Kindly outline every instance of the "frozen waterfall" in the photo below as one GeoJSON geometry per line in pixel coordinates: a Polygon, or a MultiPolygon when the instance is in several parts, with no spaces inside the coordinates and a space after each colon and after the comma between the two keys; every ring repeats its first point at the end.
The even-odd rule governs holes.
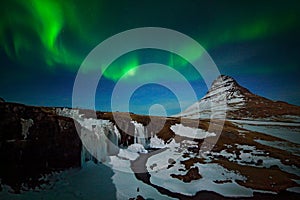
{"type": "MultiPolygon", "coordinates": [[[[144,150],[150,147],[150,138],[154,135],[152,131],[148,130],[148,127],[136,121],[130,121],[122,120],[118,127],[108,120],[97,119],[91,118],[86,118],[81,114],[79,114],[79,109],[70,109],[64,108],[62,109],[58,108],[55,112],[59,115],[72,118],[80,124],[80,130],[77,130],[83,144],[82,153],[81,152],[82,157],[81,159],[83,164],[87,160],[96,160],[100,162],[104,162],[108,161],[109,156],[117,155],[119,152],[119,146],[121,139],[121,135],[119,131],[120,127],[126,134],[133,136],[133,146],[131,150],[143,147],[144,151],[137,151],[140,153],[144,153],[148,151],[144,150]]],[[[129,142],[130,136],[128,139],[123,141],[126,146],[131,146],[129,142]]]]}
{"type": "Polygon", "coordinates": [[[135,121],[131,121],[131,122],[134,126],[135,127],[134,134],[134,144],[140,144],[144,146],[146,148],[150,147],[149,146],[150,141],[149,138],[152,137],[148,135],[148,132],[147,127],[143,126],[144,125],[135,121]]]}
{"type": "Polygon", "coordinates": [[[69,109],[63,108],[65,109],[57,109],[57,114],[63,116],[70,117],[77,121],[81,125],[81,129],[79,134],[83,144],[82,157],[82,164],[86,159],[90,159],[91,155],[98,161],[103,162],[107,161],[108,156],[118,154],[119,150],[118,145],[120,138],[120,134],[116,127],[112,123],[107,120],[88,118],[88,119],[79,114],[79,110],[75,110],[69,109]]]}

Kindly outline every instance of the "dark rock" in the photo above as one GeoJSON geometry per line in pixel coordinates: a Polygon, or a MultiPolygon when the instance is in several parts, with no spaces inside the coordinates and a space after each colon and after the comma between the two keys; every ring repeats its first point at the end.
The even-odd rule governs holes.
{"type": "Polygon", "coordinates": [[[192,152],[193,153],[199,153],[199,150],[201,150],[197,147],[188,147],[188,151],[192,152]]]}
{"type": "Polygon", "coordinates": [[[257,160],[257,161],[256,165],[261,166],[263,163],[263,161],[264,160],[261,159],[257,160]]]}
{"type": "Polygon", "coordinates": [[[173,178],[176,178],[183,181],[184,182],[191,182],[193,180],[197,180],[203,177],[199,174],[199,170],[198,167],[194,167],[194,168],[189,169],[187,173],[185,175],[171,174],[172,179],[173,178]]]}
{"type": "Polygon", "coordinates": [[[155,163],[151,165],[150,168],[152,170],[154,170],[152,169],[158,165],[155,163]]]}
{"type": "Polygon", "coordinates": [[[190,155],[189,153],[184,153],[183,156],[183,158],[187,158],[191,156],[190,155]]]}
{"type": "Polygon", "coordinates": [[[138,195],[136,199],[137,200],[146,200],[140,195],[138,195]]]}
{"type": "Polygon", "coordinates": [[[175,165],[171,164],[167,166],[167,169],[169,169],[175,165]]]}
{"type": "Polygon", "coordinates": [[[232,180],[214,180],[213,182],[218,184],[231,183],[232,183],[232,180]]]}
{"type": "Polygon", "coordinates": [[[174,159],[170,158],[169,157],[168,162],[169,164],[174,165],[176,162],[174,159]]]}
{"type": "Polygon", "coordinates": [[[0,103],[2,103],[6,101],[4,99],[0,97],[0,103]]]}
{"type": "MultiPolygon", "coordinates": [[[[16,192],[20,189],[20,185],[24,182],[36,182],[41,174],[48,173],[52,171],[61,170],[73,167],[79,167],[81,164],[81,152],[82,144],[76,129],[74,119],[55,115],[54,109],[37,107],[26,106],[21,104],[9,103],[2,103],[0,106],[0,158],[1,162],[0,169],[0,176],[2,183],[10,185],[16,192]]],[[[30,184],[34,187],[35,183],[30,184]]]]}
{"type": "Polygon", "coordinates": [[[270,169],[278,170],[281,169],[277,166],[279,165],[273,165],[269,167],[271,168],[270,169]]]}
{"type": "Polygon", "coordinates": [[[202,158],[196,157],[192,157],[194,158],[191,158],[187,160],[180,161],[180,163],[184,165],[186,169],[187,170],[188,170],[196,163],[203,163],[201,164],[205,163],[204,159],[202,158]]]}

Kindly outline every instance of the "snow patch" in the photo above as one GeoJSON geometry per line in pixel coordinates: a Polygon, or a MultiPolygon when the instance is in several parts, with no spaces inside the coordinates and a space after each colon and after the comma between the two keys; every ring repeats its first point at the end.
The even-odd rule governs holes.
{"type": "Polygon", "coordinates": [[[150,139],[150,148],[162,148],[166,147],[165,143],[162,139],[158,138],[156,135],[150,139]]]}
{"type": "Polygon", "coordinates": [[[173,125],[169,128],[177,135],[182,136],[190,138],[203,139],[209,137],[216,136],[216,134],[215,133],[211,133],[206,131],[202,129],[193,128],[185,126],[184,126],[181,124],[175,124],[177,125],[173,125]]]}
{"type": "Polygon", "coordinates": [[[265,152],[261,150],[257,150],[255,146],[243,145],[235,144],[236,148],[240,150],[240,154],[238,158],[234,152],[234,154],[230,153],[225,150],[223,150],[219,153],[215,152],[210,153],[214,156],[222,156],[229,160],[229,161],[238,163],[240,165],[252,166],[262,168],[269,168],[272,166],[277,166],[283,171],[294,174],[298,176],[300,176],[300,172],[299,168],[293,165],[292,166],[283,164],[279,159],[268,156],[268,153],[265,152]]]}
{"type": "Polygon", "coordinates": [[[117,199],[126,199],[135,198],[139,195],[143,196],[146,199],[174,199],[168,196],[160,194],[155,188],[146,184],[141,181],[137,180],[133,172],[130,167],[130,161],[128,160],[121,159],[115,156],[111,156],[111,160],[110,165],[111,163],[114,173],[113,177],[112,175],[112,180],[115,186],[117,191],[116,196],[117,199]]]}
{"type": "Polygon", "coordinates": [[[146,151],[143,145],[139,144],[133,144],[129,146],[128,145],[128,150],[135,153],[148,153],[147,149],[146,151]]]}
{"type": "Polygon", "coordinates": [[[168,190],[172,192],[180,193],[188,196],[192,196],[201,191],[212,191],[220,194],[227,197],[249,197],[253,196],[253,190],[240,185],[236,183],[236,180],[240,180],[243,181],[247,178],[233,171],[230,171],[217,164],[209,164],[211,163],[203,164],[195,163],[194,166],[198,168],[200,173],[202,177],[198,180],[194,180],[189,183],[186,183],[178,179],[171,177],[171,174],[184,175],[187,173],[185,166],[180,162],[190,158],[184,158],[183,155],[188,152],[184,146],[188,144],[191,145],[197,145],[194,141],[185,140],[181,142],[185,144],[180,147],[178,145],[167,148],[166,150],[160,153],[154,155],[148,158],[146,165],[148,170],[151,175],[150,181],[154,184],[163,187],[168,190]],[[221,185],[218,181],[220,182],[225,181],[221,185]]]}

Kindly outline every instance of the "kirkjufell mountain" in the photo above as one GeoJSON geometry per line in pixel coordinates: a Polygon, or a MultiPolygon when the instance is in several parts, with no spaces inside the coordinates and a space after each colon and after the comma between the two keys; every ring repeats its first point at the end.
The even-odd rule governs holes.
{"type": "Polygon", "coordinates": [[[282,101],[273,101],[271,100],[252,93],[247,89],[237,83],[231,76],[221,75],[212,83],[211,87],[205,96],[182,112],[175,116],[179,116],[193,119],[204,118],[217,117],[221,113],[226,113],[226,119],[254,119],[256,120],[261,119],[265,120],[286,121],[292,121],[296,118],[300,117],[300,107],[298,106],[292,105],[282,101]]]}

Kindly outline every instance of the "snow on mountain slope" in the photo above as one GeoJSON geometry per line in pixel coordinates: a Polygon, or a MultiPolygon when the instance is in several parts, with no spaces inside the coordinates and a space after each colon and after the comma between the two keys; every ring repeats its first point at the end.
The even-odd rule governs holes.
{"type": "Polygon", "coordinates": [[[230,77],[221,75],[213,82],[210,89],[204,97],[181,113],[178,115],[185,117],[196,119],[197,118],[209,118],[213,114],[217,115],[221,113],[225,113],[228,110],[235,110],[241,107],[245,104],[245,97],[244,93],[249,92],[249,91],[241,87],[237,84],[235,80],[230,77]]]}
{"type": "Polygon", "coordinates": [[[273,101],[263,97],[256,95],[252,93],[247,89],[239,85],[232,77],[221,75],[213,82],[211,87],[205,96],[182,112],[174,117],[182,117],[194,119],[203,118],[224,118],[226,113],[226,118],[233,119],[264,119],[276,121],[293,121],[291,117],[287,118],[286,116],[300,116],[300,107],[289,104],[284,102],[278,101],[273,101]]]}

